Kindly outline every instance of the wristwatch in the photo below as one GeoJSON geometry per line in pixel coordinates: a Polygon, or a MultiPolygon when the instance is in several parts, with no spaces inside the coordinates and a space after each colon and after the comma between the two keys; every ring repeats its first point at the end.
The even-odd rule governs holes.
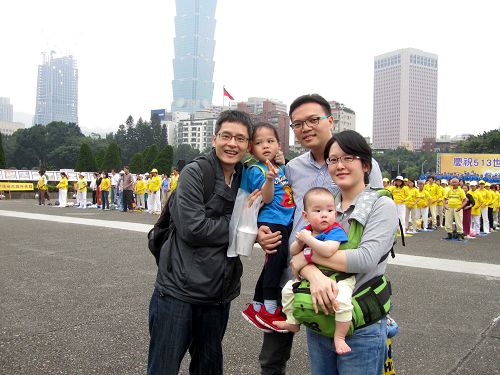
{"type": "Polygon", "coordinates": [[[303,251],[304,257],[306,260],[308,264],[313,263],[312,260],[312,249],[309,247],[305,247],[303,251]]]}

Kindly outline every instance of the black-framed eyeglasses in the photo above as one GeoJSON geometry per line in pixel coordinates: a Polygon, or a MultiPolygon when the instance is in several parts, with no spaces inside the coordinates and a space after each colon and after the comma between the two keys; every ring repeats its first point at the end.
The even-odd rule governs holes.
{"type": "Polygon", "coordinates": [[[331,156],[325,160],[328,165],[334,165],[339,163],[337,162],[341,161],[343,164],[350,163],[357,159],[361,159],[360,158],[359,156],[348,155],[344,155],[340,157],[332,156],[331,156]]]}
{"type": "Polygon", "coordinates": [[[245,137],[241,135],[231,135],[233,134],[222,132],[224,133],[217,133],[217,135],[221,140],[225,142],[229,142],[234,138],[237,143],[239,144],[243,144],[249,141],[249,138],[245,137]]]}
{"type": "Polygon", "coordinates": [[[320,120],[326,119],[332,116],[330,115],[326,115],[322,116],[312,117],[306,120],[302,121],[296,121],[290,124],[290,128],[295,131],[300,130],[302,129],[305,124],[306,124],[310,127],[314,128],[319,125],[320,120]]]}

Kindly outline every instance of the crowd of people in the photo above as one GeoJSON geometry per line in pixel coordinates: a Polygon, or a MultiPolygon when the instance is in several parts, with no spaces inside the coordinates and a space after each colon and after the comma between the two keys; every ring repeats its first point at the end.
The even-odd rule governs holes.
{"type": "Polygon", "coordinates": [[[500,228],[499,208],[500,204],[500,183],[492,184],[483,180],[466,179],[461,176],[454,177],[449,180],[436,178],[434,175],[430,175],[424,180],[413,181],[398,175],[392,182],[388,178],[384,178],[384,187],[391,192],[397,207],[399,217],[405,234],[411,234],[433,230],[444,227],[447,233],[446,239],[456,239],[460,241],[467,239],[473,239],[481,235],[486,235],[495,230],[500,228]]]}
{"type": "MultiPolygon", "coordinates": [[[[163,174],[159,176],[157,168],[153,168],[150,172],[134,176],[130,172],[128,166],[124,166],[122,170],[118,172],[114,169],[109,173],[105,171],[93,173],[90,182],[85,178],[85,174],[79,172],[77,181],[73,184],[75,204],[68,203],[68,190],[69,186],[68,177],[65,172],[60,172],[61,178],[56,187],[58,191],[58,199],[54,207],[66,207],[70,206],[81,209],[94,208],[105,210],[115,209],[123,212],[132,211],[146,211],[153,214],[160,214],[170,195],[176,188],[179,175],[178,168],[173,168],[171,174],[163,174]],[[92,200],[88,199],[89,190],[92,195],[92,200]]],[[[43,206],[49,197],[48,190],[48,181],[44,170],[39,170],[40,177],[37,183],[38,204],[43,206]]]]}

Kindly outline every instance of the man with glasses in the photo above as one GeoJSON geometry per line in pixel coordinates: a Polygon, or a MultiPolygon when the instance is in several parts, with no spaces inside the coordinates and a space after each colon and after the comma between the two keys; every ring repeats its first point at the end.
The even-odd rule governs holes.
{"type": "Polygon", "coordinates": [[[169,201],[171,222],[174,226],[172,233],[162,247],[155,286],[149,309],[150,344],[148,362],[148,375],[177,374],[184,355],[188,349],[191,357],[190,373],[201,374],[223,374],[222,343],[229,316],[230,302],[240,294],[242,263],[238,257],[232,258],[227,257],[229,223],[242,174],[241,160],[249,148],[249,140],[251,136],[251,119],[243,112],[231,110],[221,113],[216,123],[214,135],[212,139],[213,150],[204,157],[205,161],[196,160],[185,167],[180,175],[175,193],[169,201]],[[204,175],[206,168],[201,168],[200,163],[207,165],[207,161],[214,172],[214,183],[212,197],[204,203],[204,175]]]}
{"type": "MultiPolygon", "coordinates": [[[[296,204],[293,226],[289,240],[290,245],[295,239],[295,234],[306,225],[302,216],[303,208],[303,198],[306,192],[314,187],[322,187],[326,188],[336,195],[339,188],[334,184],[329,174],[326,162],[323,155],[326,144],[332,135],[333,127],[333,119],[330,105],[324,98],[317,94],[299,96],[290,106],[289,114],[291,122],[290,126],[294,132],[295,138],[309,151],[300,156],[295,158],[287,164],[286,175],[293,191],[294,200],[296,204]]],[[[262,348],[259,358],[262,374],[267,375],[285,374],[286,363],[290,357],[293,338],[293,333],[265,333],[262,348]]],[[[269,253],[274,253],[274,248],[281,243],[281,236],[279,232],[271,232],[268,227],[260,226],[257,239],[264,250],[269,253]]],[[[369,177],[371,187],[383,188],[381,171],[376,161],[372,159],[372,170],[369,177]]],[[[292,277],[289,269],[282,277],[282,286],[292,277]]],[[[347,164],[355,159],[346,156],[340,161],[347,164]]],[[[328,160],[333,164],[339,160],[328,160]]]]}

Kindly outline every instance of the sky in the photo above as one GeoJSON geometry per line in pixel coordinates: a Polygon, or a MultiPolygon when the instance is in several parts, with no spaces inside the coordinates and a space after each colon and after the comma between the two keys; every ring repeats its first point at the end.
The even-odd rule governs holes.
{"type": "MultiPolygon", "coordinates": [[[[410,47],[437,54],[439,60],[437,133],[454,136],[465,133],[479,134],[500,127],[500,120],[497,109],[500,98],[500,2],[493,0],[463,1],[345,0],[218,0],[216,13],[214,90],[213,103],[221,106],[223,84],[237,102],[254,96],[279,99],[288,105],[298,96],[308,93],[319,93],[327,99],[343,103],[356,112],[356,130],[366,136],[372,136],[373,94],[373,63],[375,55],[410,47]]],[[[172,96],[175,0],[120,1],[84,0],[20,0],[4,2],[1,7],[0,34],[2,38],[0,61],[0,97],[9,97],[15,112],[35,113],[37,67],[42,61],[41,52],[55,50],[55,57],[72,54],[77,61],[79,72],[79,124],[82,128],[99,132],[114,131],[129,117],[149,119],[151,109],[170,108],[172,96]]]]}

